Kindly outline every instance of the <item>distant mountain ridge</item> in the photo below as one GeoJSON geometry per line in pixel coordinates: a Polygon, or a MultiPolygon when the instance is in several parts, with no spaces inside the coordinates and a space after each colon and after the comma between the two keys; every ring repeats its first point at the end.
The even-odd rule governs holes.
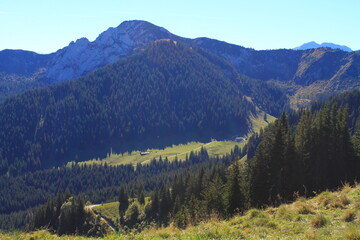
{"type": "Polygon", "coordinates": [[[204,37],[193,39],[184,38],[173,34],[163,28],[145,21],[134,20],[121,23],[118,27],[109,29],[99,35],[97,39],[91,42],[84,38],[78,40],[52,54],[42,55],[30,52],[21,54],[10,50],[0,51],[0,89],[0,100],[25,90],[54,84],[64,81],[75,79],[89,72],[141,51],[150,43],[162,39],[171,39],[191,45],[201,47],[231,63],[239,74],[268,83],[282,90],[289,96],[293,107],[300,107],[304,106],[314,99],[318,94],[329,93],[360,87],[360,68],[359,51],[351,52],[328,48],[318,48],[303,50],[290,50],[286,49],[258,51],[240,46],[204,37]],[[14,80],[20,87],[14,87],[14,80]]]}
{"type": "Polygon", "coordinates": [[[332,43],[326,42],[319,44],[313,41],[306,43],[298,47],[294,48],[294,50],[304,50],[318,48],[324,48],[339,49],[347,52],[351,52],[354,51],[350,48],[344,45],[340,45],[332,43]]]}

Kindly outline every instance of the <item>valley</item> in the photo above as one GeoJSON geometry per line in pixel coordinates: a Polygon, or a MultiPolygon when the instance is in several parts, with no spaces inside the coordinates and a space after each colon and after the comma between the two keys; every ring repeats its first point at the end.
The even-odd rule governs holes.
{"type": "Polygon", "coordinates": [[[343,46],[327,43],[321,45],[311,42],[294,49],[257,50],[205,37],[189,38],[176,35],[164,28],[143,20],[131,20],[106,30],[91,41],[86,38],[81,38],[50,54],[43,54],[22,50],[1,50],[0,56],[0,239],[222,239],[359,239],[360,123],[360,53],[343,46]]]}

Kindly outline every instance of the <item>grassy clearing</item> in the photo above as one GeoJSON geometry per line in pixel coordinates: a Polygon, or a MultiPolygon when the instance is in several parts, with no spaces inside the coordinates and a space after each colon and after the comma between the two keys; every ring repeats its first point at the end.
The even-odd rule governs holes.
{"type": "MultiPolygon", "coordinates": [[[[109,165],[132,164],[135,165],[139,163],[144,164],[148,163],[153,159],[159,159],[161,155],[163,159],[166,157],[171,161],[176,157],[180,160],[185,160],[187,155],[189,155],[191,151],[200,151],[201,147],[205,147],[207,149],[209,156],[223,156],[231,151],[237,144],[240,148],[244,146],[246,142],[222,141],[213,140],[207,143],[199,142],[191,142],[184,144],[174,145],[167,147],[163,149],[149,149],[145,150],[151,154],[140,156],[141,151],[135,151],[123,153],[124,154],[109,153],[107,157],[103,159],[93,159],[79,163],[94,164],[102,164],[106,163],[109,165]]],[[[258,132],[267,125],[275,120],[276,118],[272,116],[261,111],[258,111],[256,115],[250,117],[250,122],[253,129],[247,134],[250,135],[254,132],[258,132]]],[[[70,166],[71,162],[67,164],[70,166]]]]}
{"type": "MultiPolygon", "coordinates": [[[[360,185],[352,188],[348,186],[343,187],[339,192],[324,192],[311,199],[300,198],[295,202],[291,204],[284,204],[276,208],[270,207],[264,210],[254,209],[247,211],[244,215],[238,216],[226,221],[216,219],[212,219],[197,226],[190,226],[184,230],[177,229],[173,226],[159,229],[149,229],[139,233],[120,234],[122,233],[109,235],[104,239],[145,239],[209,239],[292,239],[335,239],[360,240],[360,185]]],[[[33,233],[22,233],[0,234],[0,239],[88,239],[83,237],[68,236],[60,238],[44,231],[33,233]]],[[[113,208],[117,206],[104,204],[104,208],[113,208]]]]}
{"type": "Polygon", "coordinates": [[[260,129],[265,127],[270,123],[274,122],[277,119],[271,115],[261,111],[258,111],[256,115],[257,116],[250,116],[251,130],[248,135],[250,136],[252,133],[261,131],[260,130],[260,129]]]}
{"type": "Polygon", "coordinates": [[[108,219],[115,223],[116,221],[119,217],[119,202],[113,202],[109,203],[105,203],[94,207],[93,210],[98,213],[102,216],[104,216],[108,219]]]}
{"type": "Polygon", "coordinates": [[[194,142],[190,142],[186,144],[173,145],[164,149],[151,149],[145,150],[151,154],[141,156],[140,153],[142,151],[133,151],[130,153],[119,154],[111,153],[104,159],[94,159],[87,161],[81,163],[90,164],[102,164],[106,163],[109,165],[131,164],[135,165],[138,163],[145,164],[149,162],[153,159],[159,159],[161,155],[163,159],[166,157],[171,161],[176,157],[180,160],[185,160],[187,155],[189,155],[191,151],[195,152],[200,151],[201,147],[205,147],[207,150],[210,156],[222,156],[228,153],[237,145],[241,147],[246,143],[244,142],[240,143],[232,141],[218,141],[214,140],[208,143],[194,142]]]}

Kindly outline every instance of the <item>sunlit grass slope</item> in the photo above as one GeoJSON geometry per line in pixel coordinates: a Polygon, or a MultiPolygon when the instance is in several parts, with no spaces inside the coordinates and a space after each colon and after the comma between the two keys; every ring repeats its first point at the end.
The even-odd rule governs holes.
{"type": "MultiPolygon", "coordinates": [[[[167,157],[172,162],[177,156],[178,160],[185,160],[187,155],[189,155],[191,151],[195,152],[200,151],[201,147],[205,147],[207,149],[209,156],[217,156],[221,157],[230,152],[237,144],[240,148],[244,146],[247,142],[242,142],[213,140],[207,143],[199,142],[189,142],[185,144],[174,145],[167,147],[163,149],[148,149],[145,151],[136,151],[128,152],[121,154],[113,153],[109,153],[107,157],[103,159],[90,159],[92,160],[81,162],[88,164],[102,164],[106,163],[109,165],[131,164],[135,165],[139,163],[145,164],[149,162],[154,158],[158,160],[161,156],[163,160],[167,157]],[[140,152],[150,152],[146,155],[141,155],[140,152]]],[[[250,136],[253,132],[258,132],[267,125],[275,120],[276,118],[272,116],[261,111],[258,111],[256,115],[250,116],[251,130],[248,135],[250,136]]]]}
{"type": "Polygon", "coordinates": [[[185,160],[187,155],[189,155],[191,151],[195,152],[200,151],[201,147],[205,147],[207,149],[209,156],[222,156],[228,153],[237,145],[241,147],[246,143],[244,142],[240,143],[232,141],[218,141],[214,140],[208,143],[195,142],[191,142],[184,144],[177,145],[173,145],[164,149],[147,149],[148,155],[140,155],[141,151],[133,151],[130,153],[128,152],[121,154],[110,153],[105,159],[94,159],[87,161],[81,163],[90,164],[102,164],[106,163],[109,165],[131,164],[135,165],[139,163],[145,164],[149,162],[154,158],[158,160],[161,156],[163,160],[166,157],[171,161],[175,159],[176,157],[180,160],[185,160]]]}
{"type": "MultiPolygon", "coordinates": [[[[214,239],[309,239],[334,239],[338,240],[342,239],[355,240],[360,239],[360,185],[352,188],[348,186],[343,187],[339,192],[330,192],[326,191],[311,199],[299,198],[295,203],[282,205],[277,208],[270,207],[263,210],[253,209],[248,211],[243,215],[235,217],[229,220],[225,220],[211,219],[197,226],[190,226],[184,230],[178,229],[172,226],[166,228],[146,230],[140,233],[116,234],[109,235],[105,239],[174,239],[203,239],[207,240],[214,239]]],[[[20,233],[0,234],[0,239],[88,239],[84,237],[68,236],[58,237],[44,231],[32,233],[20,233]]],[[[110,203],[109,208],[113,207],[110,203]]]]}

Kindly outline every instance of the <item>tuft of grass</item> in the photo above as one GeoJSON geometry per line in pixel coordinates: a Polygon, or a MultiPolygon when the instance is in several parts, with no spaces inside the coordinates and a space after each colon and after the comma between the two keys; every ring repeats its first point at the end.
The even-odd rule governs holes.
{"type": "Polygon", "coordinates": [[[352,209],[347,209],[349,210],[345,211],[344,215],[342,216],[342,220],[346,222],[351,222],[355,220],[356,218],[356,211],[352,209]]]}
{"type": "Polygon", "coordinates": [[[246,215],[249,220],[256,218],[265,218],[266,216],[263,211],[262,211],[258,209],[250,209],[247,213],[246,215]]]}
{"type": "Polygon", "coordinates": [[[299,200],[294,203],[293,202],[293,207],[295,208],[297,213],[300,214],[313,214],[314,212],[313,208],[311,204],[305,201],[299,200]]]}
{"type": "Polygon", "coordinates": [[[322,214],[318,214],[312,219],[311,224],[311,226],[315,228],[319,228],[323,227],[328,224],[329,220],[323,215],[322,214]]]}
{"type": "Polygon", "coordinates": [[[293,219],[294,219],[294,212],[291,210],[285,205],[281,205],[278,209],[276,213],[276,217],[279,218],[289,221],[293,219]]]}
{"type": "Polygon", "coordinates": [[[360,230],[359,225],[353,225],[355,224],[351,225],[346,229],[345,234],[345,238],[349,240],[360,240],[360,230]]]}
{"type": "Polygon", "coordinates": [[[334,199],[333,200],[330,204],[330,207],[333,208],[339,208],[344,209],[348,204],[349,206],[350,202],[349,198],[345,195],[341,194],[341,195],[334,199]]]}

